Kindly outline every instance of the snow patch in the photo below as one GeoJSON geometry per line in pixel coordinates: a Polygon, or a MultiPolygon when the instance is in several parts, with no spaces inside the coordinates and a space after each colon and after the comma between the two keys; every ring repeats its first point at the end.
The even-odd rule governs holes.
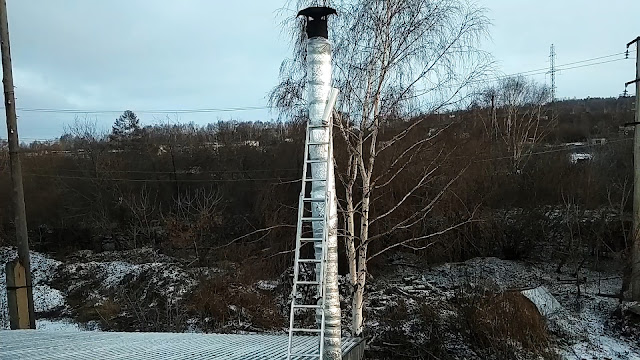
{"type": "MultiPolygon", "coordinates": [[[[631,359],[640,360],[640,347],[636,342],[618,335],[610,323],[619,301],[613,295],[620,291],[622,281],[615,258],[605,265],[605,259],[600,259],[600,269],[605,269],[597,271],[578,263],[565,265],[566,271],[558,273],[558,266],[551,261],[525,262],[503,260],[496,258],[476,258],[464,262],[448,263],[422,270],[417,266],[398,266],[389,273],[371,282],[366,305],[371,315],[366,325],[378,334],[382,334],[384,324],[376,318],[387,313],[403,298],[408,307],[414,308],[413,302],[431,304],[442,319],[450,301],[455,300],[456,294],[464,293],[467,286],[493,292],[517,290],[530,299],[547,318],[550,332],[558,342],[554,346],[563,359],[612,359],[616,360],[631,359]]],[[[406,256],[398,261],[402,264],[412,263],[419,264],[420,260],[406,256]]],[[[460,351],[455,355],[465,354],[462,358],[478,358],[460,351]]],[[[404,334],[416,334],[412,329],[404,329],[404,334]]],[[[453,350],[449,343],[446,349],[453,350]]]]}
{"type": "Polygon", "coordinates": [[[554,298],[544,286],[542,286],[535,288],[522,291],[521,293],[531,301],[537,308],[541,315],[546,317],[561,309],[562,307],[559,302],[554,298]]]}
{"type": "Polygon", "coordinates": [[[55,331],[77,332],[82,331],[86,331],[79,326],[79,325],[75,323],[70,319],[48,320],[50,319],[38,319],[36,325],[38,330],[55,331]]]}
{"type": "Polygon", "coordinates": [[[601,359],[618,360],[636,360],[640,359],[640,355],[636,349],[631,348],[628,344],[608,336],[600,335],[592,338],[588,341],[578,343],[572,346],[567,350],[563,350],[560,355],[567,360],[601,359]]]}
{"type": "Polygon", "coordinates": [[[272,291],[276,289],[279,284],[279,281],[275,281],[259,280],[256,285],[258,289],[268,291],[272,291]]]}
{"type": "MultiPolygon", "coordinates": [[[[64,295],[58,290],[50,287],[48,283],[56,272],[62,263],[37,252],[31,252],[30,256],[32,272],[32,281],[34,288],[34,306],[36,312],[47,312],[56,309],[65,305],[64,295]]],[[[11,261],[17,257],[17,252],[14,248],[6,247],[0,247],[0,329],[9,329],[9,321],[7,303],[6,280],[5,267],[7,262],[11,261]]]]}
{"type": "Polygon", "coordinates": [[[47,312],[52,311],[60,307],[65,307],[65,298],[60,290],[52,288],[48,285],[38,285],[34,287],[33,295],[34,297],[34,306],[36,312],[47,312]]]}
{"type": "Polygon", "coordinates": [[[111,262],[98,264],[100,268],[101,266],[106,274],[106,276],[103,281],[103,285],[108,288],[111,288],[120,284],[126,275],[130,274],[136,276],[140,273],[140,266],[120,261],[115,261],[111,262]]]}

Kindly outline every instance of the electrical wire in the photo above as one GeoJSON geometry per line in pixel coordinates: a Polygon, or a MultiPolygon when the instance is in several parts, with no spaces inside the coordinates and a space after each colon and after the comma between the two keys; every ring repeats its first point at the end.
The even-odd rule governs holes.
{"type": "MultiPolygon", "coordinates": [[[[598,60],[627,54],[625,53],[627,52],[623,52],[619,53],[602,56],[596,57],[588,59],[577,61],[572,62],[559,65],[556,65],[556,68],[560,68],[566,66],[598,60]]],[[[527,73],[543,71],[543,73],[548,73],[549,71],[549,67],[544,68],[537,69],[521,72],[508,75],[505,76],[514,76],[522,74],[527,74],[527,73]]],[[[618,60],[625,60],[625,58],[621,59],[618,60]]],[[[560,70],[555,70],[558,71],[560,70]]]]}
{"type": "MultiPolygon", "coordinates": [[[[585,61],[580,61],[557,66],[555,71],[557,72],[575,69],[580,68],[594,66],[609,63],[620,61],[629,60],[624,58],[615,59],[592,63],[569,67],[562,67],[568,65],[581,63],[585,61]]],[[[472,83],[491,82],[509,78],[512,77],[521,75],[526,77],[546,74],[549,73],[548,69],[544,70],[533,73],[529,73],[523,72],[510,74],[501,76],[488,80],[475,80],[467,83],[472,83]]]]}
{"type": "MultiPolygon", "coordinates": [[[[274,109],[279,107],[273,106],[244,106],[242,107],[218,108],[169,109],[153,109],[131,110],[136,113],[145,114],[186,114],[207,113],[248,111],[274,109]]],[[[74,114],[117,114],[122,113],[122,110],[99,109],[70,109],[48,108],[16,108],[21,112],[51,113],[74,114]]],[[[627,60],[627,58],[616,59],[570,67],[566,66],[584,63],[626,54],[626,52],[618,53],[580,60],[556,66],[556,72],[604,64],[616,61],[627,60]]],[[[469,84],[491,82],[519,75],[528,76],[533,76],[545,74],[549,72],[549,68],[540,68],[496,77],[488,80],[475,80],[466,82],[457,86],[458,87],[469,84]]],[[[447,87],[456,87],[456,85],[444,85],[447,87]]],[[[303,106],[303,104],[297,104],[296,106],[303,106]]]]}
{"type": "MultiPolygon", "coordinates": [[[[469,85],[478,84],[487,84],[516,76],[521,76],[528,77],[546,74],[548,74],[548,69],[542,69],[542,71],[532,73],[522,72],[505,75],[487,79],[482,79],[470,80],[459,84],[437,85],[429,89],[426,89],[418,94],[407,96],[402,100],[407,100],[420,97],[429,93],[439,88],[458,89],[469,85]]],[[[576,69],[586,67],[627,60],[627,58],[614,59],[610,60],[576,66],[562,68],[561,66],[564,66],[586,62],[613,56],[617,56],[625,53],[618,53],[620,54],[615,54],[569,63],[556,67],[556,72],[576,69]]]]}
{"type": "MultiPolygon", "coordinates": [[[[113,170],[103,169],[98,171],[99,173],[136,174],[170,174],[189,175],[212,174],[250,174],[254,173],[277,172],[284,172],[299,171],[299,168],[290,168],[286,169],[262,169],[240,170],[218,170],[204,171],[192,172],[183,169],[174,171],[161,171],[139,170],[113,170]]],[[[78,172],[85,173],[93,170],[71,169],[57,169],[58,171],[67,172],[78,172]]]]}
{"type": "Polygon", "coordinates": [[[270,178],[237,179],[178,179],[180,180],[172,179],[138,179],[116,178],[97,177],[77,176],[54,175],[31,173],[23,173],[24,176],[40,177],[62,179],[92,180],[95,181],[107,181],[130,182],[210,182],[214,183],[237,182],[264,181],[296,182],[301,180],[300,179],[270,178]]]}
{"type": "MultiPolygon", "coordinates": [[[[289,183],[302,181],[296,178],[269,178],[225,179],[182,179],[178,180],[172,179],[138,179],[116,178],[94,177],[80,176],[53,175],[32,173],[22,173],[26,176],[65,179],[87,180],[100,181],[139,182],[209,182],[214,183],[237,182],[270,181],[277,181],[280,183],[289,183]]],[[[527,156],[534,156],[552,153],[573,151],[578,148],[596,147],[597,148],[611,145],[617,143],[631,140],[634,138],[630,137],[610,141],[602,145],[593,145],[587,144],[535,152],[524,155],[527,156]]],[[[478,162],[486,162],[511,159],[511,156],[498,157],[485,159],[477,159],[478,162]]],[[[120,172],[124,173],[128,171],[112,171],[116,173],[120,172]]],[[[264,169],[260,169],[256,171],[271,171],[264,169]]],[[[139,171],[130,171],[136,173],[139,171]]],[[[108,173],[110,171],[104,171],[108,173]]]]}
{"type": "MultiPolygon", "coordinates": [[[[233,112],[270,109],[274,107],[266,106],[247,106],[245,107],[223,108],[184,109],[170,109],[140,110],[135,110],[134,113],[151,114],[165,114],[169,113],[178,114],[206,113],[225,112],[233,112]]],[[[17,108],[16,110],[24,112],[58,113],[83,114],[103,114],[116,113],[114,114],[122,113],[122,110],[102,110],[80,109],[66,109],[44,108],[17,108]]]]}
{"type": "MultiPolygon", "coordinates": [[[[529,153],[524,156],[532,156],[546,154],[550,153],[561,152],[572,151],[578,148],[597,147],[607,146],[611,144],[632,140],[634,139],[631,137],[616,140],[608,141],[607,143],[600,145],[590,145],[592,144],[576,145],[569,147],[561,148],[529,153]]],[[[480,159],[477,161],[483,162],[487,162],[499,160],[504,160],[514,158],[511,156],[503,156],[505,157],[500,157],[485,159],[480,159]]]]}

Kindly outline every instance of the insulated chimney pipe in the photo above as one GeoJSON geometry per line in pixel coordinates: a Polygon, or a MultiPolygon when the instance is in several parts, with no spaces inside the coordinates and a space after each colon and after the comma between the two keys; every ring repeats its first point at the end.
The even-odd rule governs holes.
{"type": "MultiPolygon", "coordinates": [[[[328,159],[330,152],[328,147],[333,145],[329,138],[329,130],[321,128],[311,128],[310,141],[315,142],[328,142],[330,145],[310,145],[309,151],[310,159],[328,160],[330,164],[328,171],[325,163],[311,163],[312,179],[326,179],[312,182],[311,198],[324,198],[326,189],[329,195],[326,210],[324,203],[313,203],[312,208],[313,217],[321,217],[328,210],[327,262],[324,275],[325,279],[324,307],[325,319],[325,335],[324,358],[333,360],[341,359],[341,315],[338,279],[337,228],[338,224],[337,203],[333,159],[328,159]]],[[[328,7],[310,7],[300,11],[297,15],[306,17],[307,49],[307,95],[309,124],[314,125],[321,125],[331,90],[331,44],[328,39],[327,17],[332,14],[336,14],[336,10],[328,7]]],[[[313,223],[314,237],[321,237],[323,233],[324,222],[319,221],[313,223]]],[[[321,260],[322,252],[321,244],[315,244],[315,257],[321,260]]],[[[318,275],[320,269],[319,265],[315,267],[318,275]]]]}

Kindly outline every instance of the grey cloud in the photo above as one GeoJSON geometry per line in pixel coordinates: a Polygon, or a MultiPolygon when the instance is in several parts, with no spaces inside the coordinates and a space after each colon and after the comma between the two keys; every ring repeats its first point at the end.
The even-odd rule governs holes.
{"type": "MultiPolygon", "coordinates": [[[[116,109],[219,108],[266,105],[266,94],[277,82],[280,62],[290,55],[290,45],[278,26],[283,17],[275,14],[284,2],[274,0],[225,2],[205,0],[186,0],[182,1],[150,0],[8,0],[17,100],[18,107],[116,109]]],[[[640,13],[640,1],[556,0],[524,1],[502,0],[486,0],[482,3],[489,8],[489,16],[493,19],[492,38],[484,47],[493,53],[504,73],[512,73],[546,66],[549,45],[553,42],[557,47],[559,64],[622,51],[627,41],[638,35],[638,28],[628,15],[640,13]]],[[[633,60],[563,72],[558,79],[558,94],[563,97],[614,96],[622,91],[622,83],[633,78],[633,60]]],[[[62,132],[63,124],[73,121],[73,115],[20,113],[20,130],[23,137],[55,137],[62,132]]],[[[266,110],[234,113],[182,115],[179,120],[203,123],[231,117],[241,120],[267,120],[272,117],[266,110]]],[[[108,129],[116,114],[97,116],[101,125],[108,129]]],[[[159,121],[157,116],[141,115],[142,121],[148,123],[159,121]]],[[[283,16],[294,16],[296,11],[286,10],[283,16]]],[[[545,82],[544,74],[535,78],[545,82]]]]}

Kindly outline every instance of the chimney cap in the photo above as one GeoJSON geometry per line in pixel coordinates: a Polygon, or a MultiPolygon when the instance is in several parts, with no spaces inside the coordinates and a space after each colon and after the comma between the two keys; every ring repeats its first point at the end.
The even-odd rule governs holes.
{"type": "Polygon", "coordinates": [[[304,16],[308,18],[311,18],[315,20],[321,20],[319,19],[329,16],[327,15],[337,14],[336,10],[332,8],[328,7],[308,7],[298,12],[297,16],[304,16]]]}
{"type": "Polygon", "coordinates": [[[333,14],[337,14],[336,10],[332,8],[326,7],[310,7],[299,11],[298,16],[304,16],[307,18],[306,27],[306,32],[309,39],[316,37],[320,37],[328,39],[327,17],[333,14]]]}

